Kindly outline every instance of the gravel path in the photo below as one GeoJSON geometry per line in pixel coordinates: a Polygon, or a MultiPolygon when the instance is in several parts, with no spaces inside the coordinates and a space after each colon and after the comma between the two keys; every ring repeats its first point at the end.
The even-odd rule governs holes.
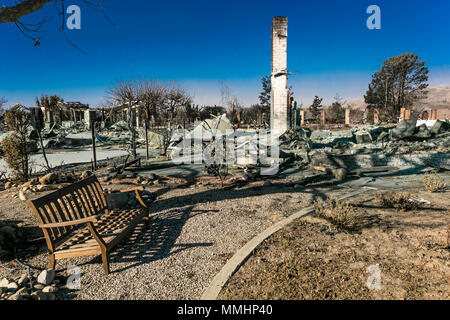
{"type": "MultiPolygon", "coordinates": [[[[79,265],[82,273],[80,290],[59,296],[64,299],[199,299],[204,290],[230,257],[251,238],[277,221],[311,204],[315,194],[326,195],[328,188],[296,190],[289,184],[278,183],[265,187],[261,181],[252,183],[242,188],[222,190],[214,186],[197,185],[186,188],[171,189],[160,186],[158,199],[151,205],[153,219],[149,230],[145,232],[142,225],[138,226],[130,238],[122,245],[114,249],[111,254],[111,274],[105,278],[100,257],[88,257],[59,260],[57,264],[57,271],[63,271],[70,265],[79,265]]],[[[0,201],[2,216],[8,215],[11,220],[15,206],[11,202],[19,202],[21,208],[25,204],[19,200],[6,197],[0,201]],[[12,211],[5,210],[5,206],[11,207],[12,211]]],[[[43,247],[39,254],[24,261],[34,266],[45,267],[49,261],[46,251],[43,247]]],[[[18,209],[16,220],[24,217],[24,213],[29,218],[23,219],[27,224],[36,225],[30,209],[18,209]]],[[[8,276],[9,269],[0,268],[0,277],[8,276]]],[[[349,190],[335,190],[335,195],[349,190]]]]}

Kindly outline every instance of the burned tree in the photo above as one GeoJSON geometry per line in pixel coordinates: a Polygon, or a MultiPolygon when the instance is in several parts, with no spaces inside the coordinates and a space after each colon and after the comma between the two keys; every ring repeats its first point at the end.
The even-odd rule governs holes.
{"type": "Polygon", "coordinates": [[[168,118],[171,122],[173,120],[177,107],[185,107],[189,105],[192,101],[192,99],[186,91],[182,88],[176,85],[174,81],[170,81],[168,86],[166,96],[166,100],[165,98],[168,114],[168,118]]]}
{"type": "Polygon", "coordinates": [[[46,95],[41,95],[41,97],[40,98],[36,98],[36,106],[40,108],[41,108],[44,114],[44,121],[52,123],[56,122],[54,118],[50,119],[47,117],[55,117],[52,115],[56,114],[59,115],[60,111],[58,104],[62,100],[59,96],[55,95],[50,96],[46,95]]]}
{"type": "Polygon", "coordinates": [[[154,124],[156,121],[161,119],[161,113],[164,113],[163,107],[166,101],[166,96],[167,90],[163,83],[157,80],[137,80],[134,85],[135,87],[136,97],[141,103],[141,105],[144,110],[146,117],[147,123],[154,124]]]}
{"type": "Polygon", "coordinates": [[[128,128],[131,134],[131,146],[133,158],[135,159],[137,158],[136,147],[136,132],[133,121],[133,106],[137,106],[137,93],[136,86],[131,82],[122,81],[118,81],[107,91],[108,98],[113,105],[120,105],[122,104],[127,106],[127,120],[128,128]]]}

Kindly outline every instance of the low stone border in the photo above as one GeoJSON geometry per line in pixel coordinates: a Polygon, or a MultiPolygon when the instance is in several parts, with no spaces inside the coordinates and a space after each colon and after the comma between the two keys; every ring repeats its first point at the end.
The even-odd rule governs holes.
{"type": "MultiPolygon", "coordinates": [[[[310,206],[282,220],[266,229],[254,237],[235,253],[231,259],[227,262],[221,270],[214,278],[207,289],[204,292],[200,299],[201,300],[215,300],[222,289],[231,277],[252,253],[258,245],[274,233],[281,229],[295,220],[302,217],[306,216],[314,211],[314,206],[310,206]]],[[[343,200],[368,191],[366,190],[358,190],[341,196],[338,200],[343,200]]]]}

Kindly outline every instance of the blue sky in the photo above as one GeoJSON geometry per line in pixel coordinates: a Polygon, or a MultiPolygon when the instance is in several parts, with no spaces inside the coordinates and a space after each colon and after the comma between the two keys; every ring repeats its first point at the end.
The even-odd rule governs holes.
{"type": "Polygon", "coordinates": [[[225,81],[240,101],[247,105],[257,102],[261,76],[270,73],[270,28],[272,16],[288,16],[288,70],[298,72],[288,78],[297,101],[309,106],[315,94],[321,96],[328,104],[337,93],[347,100],[361,99],[373,73],[379,69],[383,61],[390,57],[407,52],[418,54],[430,69],[430,85],[450,85],[450,0],[369,0],[282,1],[264,0],[218,1],[176,0],[168,1],[104,0],[104,11],[114,25],[107,21],[100,10],[89,8],[83,1],[67,0],[65,5],[76,4],[81,7],[81,30],[66,31],[67,36],[87,54],[82,54],[66,42],[58,29],[61,22],[56,15],[53,3],[47,4],[42,10],[24,18],[25,22],[35,22],[45,15],[54,19],[44,27],[47,31],[37,48],[11,24],[0,24],[0,96],[5,96],[10,104],[19,103],[33,106],[35,97],[44,94],[57,94],[69,101],[80,101],[96,106],[105,95],[105,91],[115,80],[140,78],[175,80],[189,91],[197,104],[220,104],[220,82],[225,81]],[[381,30],[366,29],[367,7],[374,4],[381,8],[381,30]]]}

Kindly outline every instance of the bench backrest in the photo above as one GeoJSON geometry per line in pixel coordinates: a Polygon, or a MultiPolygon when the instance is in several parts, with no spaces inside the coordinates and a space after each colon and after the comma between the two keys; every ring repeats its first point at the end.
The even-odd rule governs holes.
{"type": "MultiPolygon", "coordinates": [[[[90,177],[60,189],[37,199],[28,201],[29,206],[33,209],[38,219],[40,224],[63,222],[84,218],[104,213],[108,210],[107,203],[101,186],[95,175],[91,175],[90,177]]],[[[68,226],[64,227],[43,228],[44,235],[53,243],[56,243],[78,226],[68,226]]]]}

